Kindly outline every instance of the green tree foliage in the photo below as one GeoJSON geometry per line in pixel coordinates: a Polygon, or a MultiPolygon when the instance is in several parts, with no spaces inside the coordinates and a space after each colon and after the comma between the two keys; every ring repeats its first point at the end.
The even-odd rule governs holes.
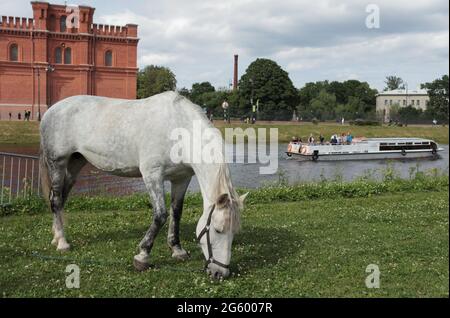
{"type": "Polygon", "coordinates": [[[258,119],[267,120],[287,120],[291,119],[299,100],[297,91],[289,77],[287,72],[282,69],[276,62],[268,59],[258,59],[250,64],[245,73],[241,78],[239,84],[240,108],[239,110],[241,114],[250,116],[252,112],[252,106],[250,101],[253,96],[254,105],[259,99],[259,108],[258,119]]]}
{"type": "Polygon", "coordinates": [[[138,75],[137,86],[137,98],[142,99],[167,91],[175,90],[177,81],[175,75],[169,68],[155,65],[150,65],[139,71],[138,75]]]}
{"type": "Polygon", "coordinates": [[[336,96],[329,93],[324,89],[319,92],[318,96],[312,99],[310,105],[310,109],[312,117],[321,120],[326,120],[334,118],[336,105],[336,96]]]}
{"type": "Polygon", "coordinates": [[[312,83],[307,83],[304,87],[299,90],[300,102],[298,109],[299,116],[305,119],[311,119],[315,117],[322,120],[339,119],[343,117],[347,119],[366,118],[371,118],[375,117],[375,108],[377,91],[371,88],[367,82],[361,82],[357,80],[349,80],[342,82],[332,81],[334,82],[323,81],[312,83]],[[329,108],[317,107],[320,103],[317,101],[325,98],[330,101],[329,97],[325,96],[324,92],[335,97],[334,101],[329,108]]]}
{"type": "Polygon", "coordinates": [[[384,90],[386,91],[400,89],[405,89],[405,85],[403,79],[399,77],[395,76],[387,76],[385,82],[386,86],[384,90]]]}
{"type": "MultiPolygon", "coordinates": [[[[214,93],[215,89],[213,85],[209,82],[203,82],[201,83],[194,83],[190,92],[190,97],[192,102],[199,105],[203,105],[205,102],[205,98],[204,94],[209,93],[214,93]]],[[[212,94],[208,95],[211,96],[215,96],[212,94]]]]}
{"type": "Polygon", "coordinates": [[[422,118],[423,114],[423,113],[422,109],[413,107],[410,105],[408,106],[399,108],[398,111],[397,115],[400,121],[404,123],[411,123],[420,122],[422,118]]]}
{"type": "Polygon", "coordinates": [[[422,84],[422,88],[427,89],[430,99],[427,108],[426,112],[428,116],[447,123],[449,120],[449,76],[444,74],[441,78],[437,79],[430,83],[422,84]]]}
{"type": "Polygon", "coordinates": [[[181,95],[185,97],[190,98],[190,90],[184,87],[180,89],[179,88],[178,93],[181,95]]]}

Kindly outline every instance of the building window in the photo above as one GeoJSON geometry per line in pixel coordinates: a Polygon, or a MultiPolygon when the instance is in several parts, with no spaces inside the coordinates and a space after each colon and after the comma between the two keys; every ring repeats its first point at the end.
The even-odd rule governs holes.
{"type": "Polygon", "coordinates": [[[64,51],[64,64],[72,64],[72,59],[71,48],[66,48],[64,51]]]}
{"type": "Polygon", "coordinates": [[[62,49],[59,47],[58,46],[55,50],[55,63],[58,64],[62,64],[62,49]]]}
{"type": "Polygon", "coordinates": [[[417,106],[420,106],[420,100],[417,100],[417,106]]]}
{"type": "Polygon", "coordinates": [[[388,104],[388,100],[385,100],[384,103],[385,106],[389,105],[388,104]]]}
{"type": "Polygon", "coordinates": [[[406,100],[403,100],[403,106],[406,106],[406,100]]]}
{"type": "Polygon", "coordinates": [[[113,65],[113,56],[112,51],[108,51],[110,50],[106,51],[105,56],[105,66],[110,67],[113,65]]]}
{"type": "Polygon", "coordinates": [[[49,22],[49,29],[51,32],[55,32],[56,30],[56,19],[55,15],[52,14],[50,17],[49,22]]]}
{"type": "Polygon", "coordinates": [[[18,60],[18,45],[16,44],[12,44],[9,49],[9,59],[10,61],[17,62],[18,60]]]}
{"type": "Polygon", "coordinates": [[[413,99],[411,102],[412,107],[413,106],[415,105],[415,101],[413,99]]]}
{"type": "Polygon", "coordinates": [[[391,105],[392,107],[393,102],[391,99],[389,102],[390,107],[391,105]]]}
{"type": "Polygon", "coordinates": [[[61,16],[60,19],[60,32],[66,32],[67,28],[67,24],[66,23],[67,17],[65,16],[61,16]]]}

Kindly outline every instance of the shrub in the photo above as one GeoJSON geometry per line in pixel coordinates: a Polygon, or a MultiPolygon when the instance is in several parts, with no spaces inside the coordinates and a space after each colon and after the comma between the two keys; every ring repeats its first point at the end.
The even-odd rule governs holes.
{"type": "Polygon", "coordinates": [[[350,125],[361,126],[381,126],[381,122],[372,120],[369,120],[357,119],[353,121],[350,121],[350,125]]]}

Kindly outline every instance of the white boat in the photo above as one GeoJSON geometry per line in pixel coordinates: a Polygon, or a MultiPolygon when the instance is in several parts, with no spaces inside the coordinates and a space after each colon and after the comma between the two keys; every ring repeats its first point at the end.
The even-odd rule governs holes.
{"type": "Polygon", "coordinates": [[[297,142],[292,142],[288,145],[288,149],[286,153],[289,157],[295,156],[301,158],[315,161],[320,160],[357,160],[380,159],[399,159],[408,158],[439,157],[438,152],[445,150],[439,147],[437,143],[431,140],[416,138],[356,138],[349,144],[333,144],[329,143],[321,144],[308,144],[297,142]]]}

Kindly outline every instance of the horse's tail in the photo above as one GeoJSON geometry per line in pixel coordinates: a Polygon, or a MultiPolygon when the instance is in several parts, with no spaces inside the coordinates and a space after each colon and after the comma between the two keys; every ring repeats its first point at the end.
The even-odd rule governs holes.
{"type": "Polygon", "coordinates": [[[40,150],[39,162],[40,168],[40,178],[42,193],[44,198],[48,205],[50,205],[50,191],[51,183],[48,168],[47,159],[43,149],[42,145],[41,143],[40,150]]]}

